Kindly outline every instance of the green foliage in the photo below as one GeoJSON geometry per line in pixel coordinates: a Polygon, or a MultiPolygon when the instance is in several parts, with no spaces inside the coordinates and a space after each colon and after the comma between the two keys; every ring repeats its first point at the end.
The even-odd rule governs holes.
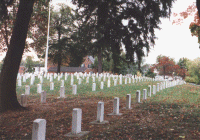
{"type": "Polygon", "coordinates": [[[34,71],[33,66],[34,68],[34,63],[31,56],[27,56],[26,61],[25,59],[26,63],[25,61],[25,67],[27,68],[27,72],[31,72],[30,73],[34,71]]]}
{"type": "Polygon", "coordinates": [[[197,77],[194,77],[186,76],[185,81],[191,83],[198,83],[198,81],[197,77]]]}
{"type": "Polygon", "coordinates": [[[189,69],[187,67],[187,63],[189,60],[190,59],[186,58],[182,57],[184,58],[180,58],[178,64],[180,67],[181,68],[189,69]]]}
{"type": "Polygon", "coordinates": [[[54,34],[51,36],[52,42],[49,49],[49,55],[50,61],[51,59],[54,64],[58,64],[58,67],[62,66],[60,65],[78,66],[82,63],[83,59],[83,58],[86,54],[82,46],[77,45],[76,40],[76,34],[73,34],[74,32],[78,30],[74,24],[76,19],[77,14],[76,11],[74,16],[73,11],[70,7],[66,6],[68,5],[61,4],[58,12],[52,11],[51,22],[51,27],[54,31],[54,34]],[[57,36],[56,38],[54,37],[57,36]]]}
{"type": "Polygon", "coordinates": [[[148,77],[155,78],[156,74],[151,71],[151,68],[149,68],[146,74],[144,75],[148,77]]]}
{"type": "Polygon", "coordinates": [[[200,58],[197,58],[192,61],[190,60],[189,62],[188,60],[186,64],[188,68],[188,72],[190,76],[186,79],[189,81],[191,81],[197,84],[200,84],[200,58]]]}

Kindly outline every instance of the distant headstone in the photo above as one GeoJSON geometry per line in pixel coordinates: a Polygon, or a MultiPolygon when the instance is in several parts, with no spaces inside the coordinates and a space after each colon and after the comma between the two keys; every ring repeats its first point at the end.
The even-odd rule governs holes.
{"type": "Polygon", "coordinates": [[[104,86],[104,82],[102,80],[101,84],[101,88],[102,90],[104,86]]]}
{"type": "Polygon", "coordinates": [[[129,76],[128,80],[129,78],[129,84],[131,84],[131,78],[129,76]]]}
{"type": "Polygon", "coordinates": [[[148,85],[148,96],[151,97],[151,85],[148,85]]]}
{"type": "Polygon", "coordinates": [[[41,103],[46,103],[46,94],[47,96],[46,91],[42,91],[41,94],[41,103]]]}
{"type": "Polygon", "coordinates": [[[61,86],[65,87],[64,86],[64,80],[61,80],[61,86]]]}
{"type": "Polygon", "coordinates": [[[26,77],[27,76],[23,75],[23,82],[26,82],[26,77]]]}
{"type": "Polygon", "coordinates": [[[65,88],[66,87],[62,86],[60,88],[60,98],[65,98],[65,88]]]}
{"type": "Polygon", "coordinates": [[[127,78],[125,78],[125,84],[127,84],[127,78]]]}
{"type": "Polygon", "coordinates": [[[157,83],[157,92],[159,92],[159,83],[157,83]]]}
{"type": "Polygon", "coordinates": [[[21,79],[18,79],[18,86],[21,87],[22,86],[21,81],[21,79]]]}
{"type": "Polygon", "coordinates": [[[30,87],[31,86],[27,85],[25,87],[25,95],[30,95],[30,87]]]}
{"type": "Polygon", "coordinates": [[[50,75],[50,82],[53,82],[53,77],[54,76],[50,75]]]}
{"type": "Polygon", "coordinates": [[[78,80],[78,84],[80,85],[82,80],[80,77],[78,80]]]}
{"type": "Polygon", "coordinates": [[[110,87],[110,80],[108,78],[107,87],[110,87]]]}
{"type": "Polygon", "coordinates": [[[153,85],[153,93],[155,96],[156,92],[156,85],[153,85]]]}
{"type": "Polygon", "coordinates": [[[58,75],[58,81],[60,81],[60,75],[58,75]]]}
{"type": "Polygon", "coordinates": [[[96,91],[96,83],[93,83],[92,86],[92,91],[96,91]]]}
{"type": "Polygon", "coordinates": [[[77,93],[77,85],[73,85],[73,87],[72,94],[76,95],[77,93]]]}
{"type": "Polygon", "coordinates": [[[89,77],[86,78],[86,83],[89,83],[89,77]]]}
{"type": "Polygon", "coordinates": [[[94,84],[95,81],[95,77],[92,77],[93,81],[94,84]]]}
{"type": "Polygon", "coordinates": [[[37,93],[41,93],[42,91],[42,85],[41,84],[37,84],[37,93]]]}
{"type": "Polygon", "coordinates": [[[117,84],[117,79],[114,79],[114,86],[118,85],[117,84]]]}
{"type": "Polygon", "coordinates": [[[52,81],[50,84],[50,90],[54,90],[54,83],[52,81]]]}
{"type": "Polygon", "coordinates": [[[71,76],[71,85],[75,84],[74,83],[74,79],[72,74],[71,76]]]}

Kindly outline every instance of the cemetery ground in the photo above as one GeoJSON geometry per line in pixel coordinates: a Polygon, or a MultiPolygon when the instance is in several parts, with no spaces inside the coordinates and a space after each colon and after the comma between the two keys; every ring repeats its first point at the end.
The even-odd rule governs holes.
{"type": "MultiPolygon", "coordinates": [[[[148,81],[129,84],[126,84],[108,87],[104,85],[104,89],[100,90],[98,86],[96,91],[92,91],[91,84],[84,84],[78,85],[77,95],[72,95],[72,87],[70,86],[66,87],[66,98],[62,98],[58,99],[59,95],[59,82],[55,82],[55,90],[53,91],[48,90],[49,86],[44,80],[43,89],[47,91],[47,99],[46,103],[40,103],[40,95],[36,93],[36,85],[31,87],[31,94],[28,98],[27,110],[15,111],[8,111],[2,114],[1,113],[0,132],[0,139],[4,140],[15,139],[17,140],[22,139],[27,140],[31,139],[32,129],[34,120],[39,118],[46,119],[47,122],[46,127],[46,140],[71,139],[77,139],[79,138],[69,138],[63,135],[71,132],[72,122],[72,112],[73,108],[82,108],[82,131],[89,131],[91,132],[87,135],[78,139],[154,139],[200,139],[200,97],[199,93],[200,87],[187,84],[177,86],[164,89],[149,97],[144,102],[142,99],[142,90],[149,87],[147,85],[156,85],[157,82],[148,81]],[[97,104],[100,100],[104,102],[104,120],[108,120],[109,124],[89,124],[96,119],[97,113],[97,104]],[[120,97],[120,108],[119,112],[124,114],[120,116],[108,116],[107,114],[112,113],[113,109],[113,101],[114,97],[120,97]],[[126,110],[126,94],[131,94],[132,101],[131,104],[132,109],[126,110]],[[136,90],[140,90],[141,94],[141,103],[136,103],[136,90]]],[[[20,94],[24,93],[24,88],[27,83],[26,83],[21,87],[17,87],[17,91],[20,101],[20,94]]]]}

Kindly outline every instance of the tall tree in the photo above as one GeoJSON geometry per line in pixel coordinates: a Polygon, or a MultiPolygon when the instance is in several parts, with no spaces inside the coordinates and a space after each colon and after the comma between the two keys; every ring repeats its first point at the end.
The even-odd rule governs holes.
{"type": "Polygon", "coordinates": [[[98,52],[99,59],[101,59],[101,51],[106,51],[112,52],[112,58],[114,62],[114,68],[113,68],[116,73],[119,73],[119,69],[117,66],[118,62],[119,64],[122,45],[124,45],[126,50],[126,58],[131,64],[134,60],[134,53],[136,53],[139,61],[143,55],[144,57],[143,49],[146,48],[149,52],[149,47],[154,45],[155,36],[154,29],[159,28],[158,24],[160,23],[160,18],[165,17],[169,17],[171,5],[174,0],[157,1],[151,0],[138,0],[134,1],[124,0],[100,0],[96,1],[86,0],[73,0],[73,3],[78,5],[81,10],[83,15],[84,15],[85,23],[89,24],[96,19],[95,25],[89,27],[96,29],[92,34],[98,35],[97,41],[95,42],[99,45],[94,46],[98,52]],[[128,25],[123,24],[123,21],[127,21],[128,25]]]}
{"type": "MultiPolygon", "coordinates": [[[[0,78],[0,112],[2,112],[8,110],[14,110],[22,108],[17,99],[16,90],[16,82],[18,71],[22,57],[25,47],[25,43],[27,36],[30,18],[33,11],[33,8],[35,0],[20,0],[15,22],[13,27],[12,34],[9,47],[8,48],[1,73],[0,78]]],[[[13,4],[13,0],[1,0],[0,7],[0,17],[1,21],[6,15],[7,17],[7,7],[13,4]]]]}
{"type": "Polygon", "coordinates": [[[25,66],[27,68],[27,72],[33,72],[34,71],[33,66],[34,68],[34,63],[31,56],[27,56],[25,66]]]}
{"type": "Polygon", "coordinates": [[[173,75],[173,71],[174,73],[176,68],[177,69],[179,67],[175,66],[175,61],[173,59],[166,56],[159,55],[157,58],[157,63],[153,65],[155,66],[153,67],[152,68],[152,72],[155,67],[159,72],[160,75],[164,75],[164,79],[166,75],[173,75]]]}
{"type": "Polygon", "coordinates": [[[55,33],[51,35],[52,43],[50,46],[49,55],[50,60],[52,60],[54,64],[57,64],[57,74],[58,72],[59,74],[61,65],[68,64],[66,65],[73,66],[80,66],[83,60],[83,58],[86,54],[84,45],[81,45],[82,42],[78,40],[80,38],[79,35],[78,27],[77,18],[79,18],[79,14],[71,8],[61,3],[59,11],[55,12],[56,11],[52,12],[51,21],[51,28],[54,29],[55,33]]]}
{"type": "MultiPolygon", "coordinates": [[[[27,36],[27,38],[32,40],[32,44],[30,41],[26,40],[25,51],[29,51],[29,47],[35,48],[34,49],[39,53],[43,52],[43,51],[45,48],[46,42],[47,26],[48,4],[43,0],[39,1],[37,0],[35,5],[34,3],[34,6],[32,16],[32,18],[29,23],[29,28],[27,36]]],[[[12,33],[14,24],[13,23],[15,22],[19,4],[19,0],[12,0],[12,5],[8,5],[9,8],[8,9],[5,16],[4,17],[0,22],[0,43],[1,41],[0,47],[0,51],[7,51],[8,46],[9,46],[12,33]]]]}

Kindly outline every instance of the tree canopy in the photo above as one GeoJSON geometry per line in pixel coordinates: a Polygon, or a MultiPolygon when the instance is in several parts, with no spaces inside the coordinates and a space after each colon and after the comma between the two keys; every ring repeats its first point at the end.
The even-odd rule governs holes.
{"type": "Polygon", "coordinates": [[[119,69],[116,66],[120,59],[120,55],[122,50],[122,46],[124,45],[126,50],[126,58],[130,63],[134,63],[134,54],[136,54],[139,61],[144,55],[144,47],[149,53],[149,48],[155,44],[156,37],[154,33],[154,29],[159,29],[160,18],[169,17],[171,11],[170,11],[172,4],[173,0],[158,1],[150,0],[142,0],[144,1],[138,0],[134,1],[124,0],[100,0],[96,1],[86,0],[72,0],[74,4],[75,4],[81,9],[80,11],[82,14],[85,22],[83,23],[86,24],[91,25],[90,28],[93,28],[93,39],[96,39],[96,45],[94,45],[97,51],[107,51],[112,52],[112,58],[114,62],[114,71],[119,73],[119,69]],[[123,23],[127,21],[127,24],[123,23]]]}

